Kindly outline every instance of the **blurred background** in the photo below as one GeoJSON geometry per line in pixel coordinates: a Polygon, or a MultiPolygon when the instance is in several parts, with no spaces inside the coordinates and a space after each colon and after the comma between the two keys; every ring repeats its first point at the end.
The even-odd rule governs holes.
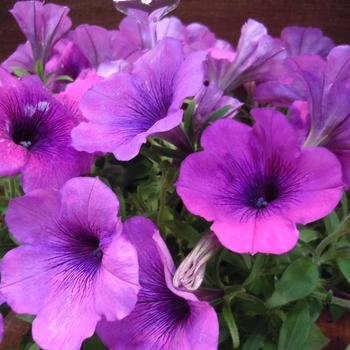
{"type": "MultiPolygon", "coordinates": [[[[239,36],[241,26],[249,17],[264,23],[272,35],[278,36],[282,28],[289,25],[295,25],[319,27],[338,44],[350,42],[350,0],[182,0],[181,4],[174,14],[182,19],[185,23],[200,22],[205,24],[220,37],[230,41],[235,44],[239,36]]],[[[82,23],[97,24],[111,29],[116,28],[122,16],[114,8],[111,0],[52,0],[52,2],[71,7],[70,15],[75,26],[82,23]]],[[[0,0],[0,61],[6,58],[24,39],[8,11],[14,4],[16,0],[0,0]]]]}

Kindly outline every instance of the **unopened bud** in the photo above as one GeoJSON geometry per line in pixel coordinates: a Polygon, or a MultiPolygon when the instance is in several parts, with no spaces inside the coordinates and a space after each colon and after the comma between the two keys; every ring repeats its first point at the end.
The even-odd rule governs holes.
{"type": "Polygon", "coordinates": [[[208,232],[199,242],[189,255],[185,259],[180,265],[175,274],[173,278],[173,283],[176,288],[183,288],[189,291],[194,291],[198,289],[201,285],[203,281],[205,273],[207,263],[211,257],[215,254],[220,245],[219,241],[216,237],[212,232],[208,232]]]}

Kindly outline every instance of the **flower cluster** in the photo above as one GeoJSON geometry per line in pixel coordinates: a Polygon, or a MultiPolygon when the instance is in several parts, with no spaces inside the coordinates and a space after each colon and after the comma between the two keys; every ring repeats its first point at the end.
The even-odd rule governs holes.
{"type": "MultiPolygon", "coordinates": [[[[11,12],[27,39],[0,67],[0,177],[20,177],[22,195],[9,200],[5,218],[10,238],[16,247],[6,253],[1,262],[1,298],[15,313],[36,315],[32,325],[32,338],[44,349],[79,350],[84,340],[96,333],[109,349],[138,350],[216,350],[219,343],[219,322],[210,291],[201,288],[208,261],[222,246],[227,254],[285,254],[297,247],[301,226],[320,220],[333,211],[350,185],[350,46],[337,46],[317,28],[286,27],[279,38],[272,38],[262,24],[250,19],[244,25],[236,48],[217,38],[207,27],[196,23],[185,25],[176,17],[159,18],[158,12],[131,11],[115,31],[85,24],[72,29],[67,7],[32,0],[17,2],[11,12]],[[176,222],[185,230],[189,221],[203,236],[189,255],[174,251],[170,239],[182,240],[174,234],[176,222]],[[156,205],[150,213],[140,199],[138,182],[143,179],[140,166],[128,173],[127,167],[141,159],[147,160],[150,191],[156,194],[156,205]],[[172,254],[181,265],[176,269],[172,254]]],[[[216,300],[223,300],[221,292],[216,291],[216,300]]]]}

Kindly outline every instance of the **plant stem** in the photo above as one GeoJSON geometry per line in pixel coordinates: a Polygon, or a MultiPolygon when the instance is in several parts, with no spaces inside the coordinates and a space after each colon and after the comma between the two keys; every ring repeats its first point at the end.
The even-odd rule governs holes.
{"type": "Polygon", "coordinates": [[[336,230],[321,241],[317,247],[315,252],[316,254],[317,260],[319,260],[319,258],[327,247],[334,241],[335,241],[347,234],[348,232],[350,220],[350,215],[347,215],[336,230]]]}
{"type": "MultiPolygon", "coordinates": [[[[330,303],[344,308],[350,309],[350,300],[347,300],[342,298],[336,297],[332,297],[330,301],[330,303]]],[[[314,292],[310,295],[317,299],[323,301],[323,302],[326,301],[328,294],[320,292],[314,292]]]]}

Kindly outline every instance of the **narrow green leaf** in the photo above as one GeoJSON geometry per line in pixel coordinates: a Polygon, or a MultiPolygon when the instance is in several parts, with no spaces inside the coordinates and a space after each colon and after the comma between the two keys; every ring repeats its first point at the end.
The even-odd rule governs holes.
{"type": "Polygon", "coordinates": [[[307,303],[305,302],[299,302],[288,314],[281,328],[280,333],[278,345],[278,350],[299,350],[303,349],[307,339],[311,325],[310,316],[307,303]]]}
{"type": "Polygon", "coordinates": [[[38,345],[34,344],[33,344],[27,349],[30,350],[40,350],[40,347],[38,345]]]}
{"type": "Polygon", "coordinates": [[[339,267],[340,270],[346,279],[349,284],[350,284],[350,259],[345,258],[341,257],[338,257],[337,259],[337,263],[339,267]]]}
{"type": "Polygon", "coordinates": [[[209,124],[215,121],[224,117],[232,110],[232,106],[230,105],[226,105],[209,116],[203,125],[200,130],[200,133],[202,133],[209,124]]]}
{"type": "Polygon", "coordinates": [[[319,350],[324,349],[325,346],[329,343],[329,339],[323,334],[321,330],[318,326],[314,324],[311,327],[303,350],[319,350]]]}
{"type": "Polygon", "coordinates": [[[280,280],[275,283],[275,291],[267,302],[266,306],[269,308],[274,308],[305,297],[312,293],[317,287],[319,280],[319,272],[317,267],[308,257],[301,257],[293,262],[284,272],[280,280]]]}
{"type": "Polygon", "coordinates": [[[240,344],[240,340],[239,335],[238,328],[235,321],[230,304],[229,302],[225,302],[223,308],[223,316],[224,318],[230,333],[233,345],[234,350],[235,349],[239,348],[240,344]]]}
{"type": "Polygon", "coordinates": [[[74,80],[73,78],[67,75],[61,75],[56,77],[52,80],[53,82],[58,81],[66,81],[73,82],[74,80]]]}
{"type": "Polygon", "coordinates": [[[39,76],[41,80],[45,82],[45,71],[44,67],[43,62],[42,63],[39,59],[35,64],[35,73],[39,76]]]}
{"type": "Polygon", "coordinates": [[[189,100],[191,99],[186,99],[185,102],[187,105],[187,107],[184,113],[184,125],[183,123],[184,131],[191,141],[192,140],[194,132],[194,127],[193,123],[194,119],[194,115],[196,107],[196,103],[195,99],[189,100]]]}

